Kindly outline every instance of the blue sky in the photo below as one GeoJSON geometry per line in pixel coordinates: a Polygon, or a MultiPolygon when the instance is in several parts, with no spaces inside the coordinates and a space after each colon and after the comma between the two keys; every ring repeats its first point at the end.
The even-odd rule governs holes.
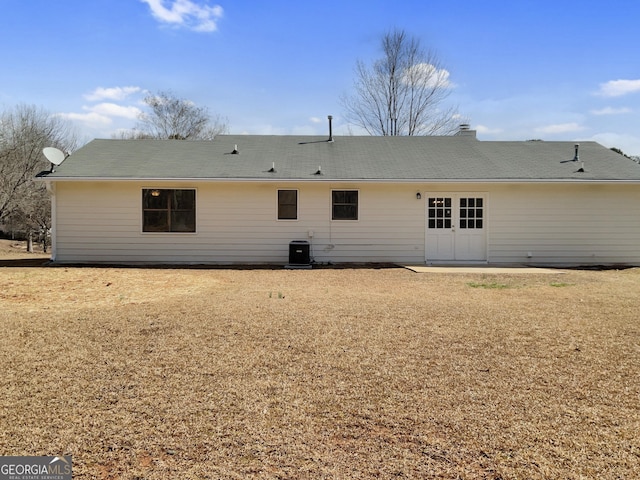
{"type": "Polygon", "coordinates": [[[434,50],[450,75],[451,91],[447,103],[457,106],[483,140],[592,140],[640,156],[640,75],[638,23],[640,4],[637,0],[503,0],[468,1],[432,0],[303,1],[193,0],[0,0],[0,109],[23,103],[36,105],[73,121],[83,142],[134,126],[145,93],[169,90],[227,118],[231,133],[270,134],[326,134],[328,114],[334,115],[334,134],[348,134],[339,99],[352,88],[356,60],[368,62],[379,56],[379,37],[392,28],[401,28],[420,39],[424,47],[434,50]]]}

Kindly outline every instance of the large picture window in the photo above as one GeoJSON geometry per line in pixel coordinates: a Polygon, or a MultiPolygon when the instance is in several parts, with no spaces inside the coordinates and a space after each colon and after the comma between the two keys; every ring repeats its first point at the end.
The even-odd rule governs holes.
{"type": "Polygon", "coordinates": [[[297,220],[298,192],[297,190],[278,190],[278,220],[297,220]]]}
{"type": "Polygon", "coordinates": [[[332,220],[358,220],[358,190],[334,190],[332,193],[332,220]]]}
{"type": "Polygon", "coordinates": [[[196,232],[195,197],[195,190],[191,189],[143,189],[142,194],[143,222],[143,232],[196,232]]]}

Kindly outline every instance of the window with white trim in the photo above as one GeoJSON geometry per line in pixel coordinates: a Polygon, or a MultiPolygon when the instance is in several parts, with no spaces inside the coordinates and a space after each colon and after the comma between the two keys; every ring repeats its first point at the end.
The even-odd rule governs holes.
{"type": "Polygon", "coordinates": [[[298,190],[286,190],[278,190],[278,220],[297,220],[298,210],[298,190]]]}
{"type": "Polygon", "coordinates": [[[358,190],[332,190],[332,220],[358,220],[358,190]]]}
{"type": "Polygon", "coordinates": [[[194,189],[142,189],[142,196],[143,224],[142,232],[169,232],[192,233],[196,231],[196,197],[194,189]]]}

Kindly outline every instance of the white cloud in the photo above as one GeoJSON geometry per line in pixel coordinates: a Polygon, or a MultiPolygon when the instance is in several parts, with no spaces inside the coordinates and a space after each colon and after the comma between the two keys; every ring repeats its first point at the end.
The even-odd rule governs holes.
{"type": "Polygon", "coordinates": [[[599,94],[608,97],[615,97],[637,92],[640,92],[640,79],[636,80],[627,80],[621,79],[619,80],[614,80],[601,84],[599,94]]]}
{"type": "Polygon", "coordinates": [[[86,113],[60,113],[56,116],[73,121],[77,121],[85,124],[93,128],[97,128],[107,126],[111,124],[113,120],[109,117],[95,112],[90,112],[86,113]]]}
{"type": "Polygon", "coordinates": [[[545,126],[536,128],[535,131],[539,133],[548,134],[559,134],[575,132],[581,131],[585,129],[585,127],[581,126],[578,123],[572,122],[568,123],[549,125],[545,126]]]}
{"type": "Polygon", "coordinates": [[[199,32],[211,32],[217,30],[217,22],[223,15],[223,8],[218,5],[209,6],[205,4],[201,5],[191,0],[140,0],[149,6],[154,17],[159,21],[177,27],[184,27],[199,32]],[[165,7],[165,3],[170,4],[165,7]]]}
{"type": "Polygon", "coordinates": [[[322,119],[318,117],[310,117],[309,120],[312,123],[318,124],[323,122],[323,119],[322,119]]]}
{"type": "Polygon", "coordinates": [[[480,134],[485,134],[489,135],[502,133],[503,131],[502,129],[498,128],[492,128],[482,125],[476,125],[474,129],[480,134]]]}
{"type": "Polygon", "coordinates": [[[444,69],[437,69],[434,65],[427,63],[419,63],[408,68],[404,73],[404,82],[410,84],[418,84],[422,83],[424,87],[431,88],[437,87],[448,88],[452,88],[455,86],[449,81],[450,74],[448,70],[444,69]]]}
{"type": "MultiPolygon", "coordinates": [[[[76,112],[58,113],[57,116],[71,121],[78,124],[81,129],[94,135],[103,136],[109,136],[113,127],[121,127],[123,128],[137,120],[141,111],[138,107],[131,105],[120,105],[110,102],[102,102],[94,105],[84,105],[81,112],[76,112]]],[[[122,89],[118,88],[111,89],[95,89],[93,98],[116,97],[120,98],[143,90],[137,87],[126,87],[122,89]]]]}
{"type": "Polygon", "coordinates": [[[123,106],[112,103],[102,103],[89,107],[83,107],[84,110],[109,117],[120,117],[130,119],[137,119],[142,111],[138,108],[133,106],[123,106]]]}
{"type": "Polygon", "coordinates": [[[594,115],[614,115],[631,113],[633,111],[629,108],[625,108],[627,107],[618,108],[607,107],[597,110],[591,110],[590,113],[594,115]]]}
{"type": "Polygon", "coordinates": [[[84,95],[84,98],[89,101],[96,101],[108,99],[109,100],[122,100],[131,95],[142,91],[141,87],[131,86],[124,87],[116,87],[108,88],[98,87],[93,92],[84,95]]]}

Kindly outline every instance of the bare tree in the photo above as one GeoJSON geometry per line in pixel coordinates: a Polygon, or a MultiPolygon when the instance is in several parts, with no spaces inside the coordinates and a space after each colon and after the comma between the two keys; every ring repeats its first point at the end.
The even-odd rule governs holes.
{"type": "Polygon", "coordinates": [[[21,194],[21,198],[17,205],[8,216],[5,223],[11,230],[12,234],[18,233],[27,237],[28,242],[27,251],[33,252],[33,241],[35,236],[42,244],[43,252],[47,253],[49,232],[51,227],[51,209],[50,196],[45,186],[41,183],[30,182],[21,194]]]}
{"type": "Polygon", "coordinates": [[[53,146],[65,151],[71,151],[76,147],[77,141],[67,122],[35,106],[20,105],[0,114],[0,224],[9,223],[24,233],[30,233],[35,230],[48,229],[50,225],[50,201],[44,185],[34,182],[34,175],[51,167],[45,158],[42,152],[44,147],[53,146]]]}
{"type": "Polygon", "coordinates": [[[450,92],[449,72],[444,69],[434,53],[423,50],[418,39],[409,36],[402,30],[393,30],[383,36],[381,43],[382,57],[369,66],[359,60],[356,65],[356,75],[353,94],[342,98],[342,104],[345,110],[345,117],[348,122],[367,131],[371,135],[449,135],[456,132],[460,123],[459,116],[454,108],[443,108],[443,103],[450,92]]]}
{"type": "Polygon", "coordinates": [[[228,132],[227,121],[218,115],[212,117],[206,107],[199,107],[189,100],[178,98],[173,92],[160,92],[147,96],[144,100],[150,111],[142,113],[139,118],[139,125],[131,131],[119,134],[119,138],[127,138],[134,139],[147,138],[193,140],[211,140],[217,135],[228,132]]]}

